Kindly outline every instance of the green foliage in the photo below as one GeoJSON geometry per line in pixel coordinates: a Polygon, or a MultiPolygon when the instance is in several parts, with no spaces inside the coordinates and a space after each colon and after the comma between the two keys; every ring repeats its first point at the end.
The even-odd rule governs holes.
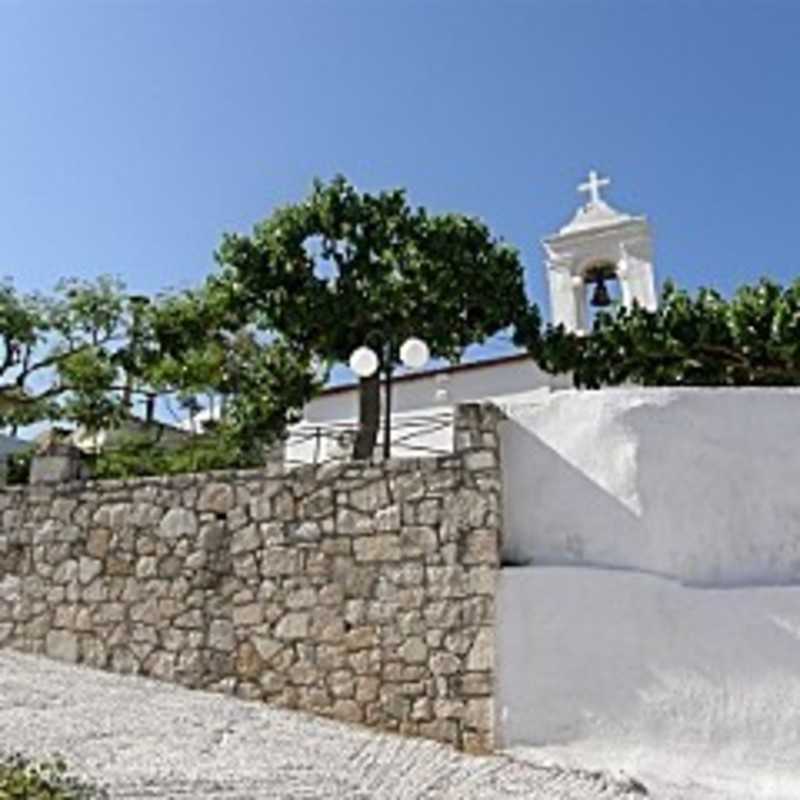
{"type": "Polygon", "coordinates": [[[6,483],[10,485],[28,484],[31,466],[31,461],[34,453],[33,447],[10,454],[7,458],[6,462],[7,466],[6,483]]]}
{"type": "Polygon", "coordinates": [[[166,309],[182,311],[181,318],[188,324],[172,336],[154,337],[160,346],[150,355],[141,373],[153,390],[177,395],[185,410],[198,410],[195,393],[213,393],[219,413],[215,419],[203,421],[203,433],[187,434],[180,440],[162,440],[148,432],[120,437],[96,457],[93,471],[98,478],[119,478],[258,466],[264,463],[268,450],[282,438],[288,425],[299,418],[304,404],[319,387],[308,362],[278,340],[262,341],[256,333],[240,327],[237,332],[226,331],[218,319],[212,325],[197,294],[170,298],[154,318],[154,326],[167,325],[172,317],[166,309]],[[198,319],[205,319],[209,327],[190,336],[185,334],[198,319]]]}
{"type": "MultiPolygon", "coordinates": [[[[44,420],[69,422],[89,433],[117,428],[131,416],[137,401],[176,398],[203,394],[214,397],[223,411],[214,434],[218,441],[212,447],[207,440],[196,444],[185,463],[249,464],[261,458],[265,446],[282,433],[317,387],[309,360],[259,327],[235,314],[227,286],[211,280],[200,290],[151,299],[126,295],[123,284],[106,277],[93,281],[63,281],[52,298],[17,293],[10,283],[0,285],[0,426],[16,427],[44,420]]],[[[133,464],[137,453],[143,458],[142,470],[177,471],[178,456],[144,457],[155,448],[139,445],[124,448],[117,458],[126,474],[140,470],[133,464]]],[[[25,463],[19,462],[18,478],[23,475],[25,463]]]]}
{"type": "Polygon", "coordinates": [[[94,458],[93,473],[99,479],[115,479],[228,469],[254,467],[263,463],[263,455],[252,450],[244,452],[236,446],[236,442],[217,431],[212,433],[192,436],[175,445],[169,445],[141,437],[129,437],[102,451],[94,458]]]}
{"type": "Polygon", "coordinates": [[[83,781],[69,774],[67,766],[64,761],[58,759],[46,762],[34,762],[18,754],[0,757],[0,800],[105,800],[110,796],[104,788],[83,781]]]}
{"type": "Polygon", "coordinates": [[[10,281],[6,280],[0,287],[0,425],[23,425],[46,417],[51,407],[46,397],[28,390],[26,382],[33,368],[33,355],[41,345],[49,327],[48,318],[49,306],[39,295],[19,295],[10,281]]]}
{"type": "Polygon", "coordinates": [[[94,282],[63,281],[53,297],[19,294],[9,281],[0,286],[0,425],[14,428],[43,420],[66,419],[95,429],[107,424],[122,412],[120,388],[123,372],[117,358],[131,336],[133,314],[121,284],[109,278],[101,278],[94,282]]]}
{"type": "Polygon", "coordinates": [[[265,449],[284,433],[288,425],[299,418],[305,403],[321,388],[309,356],[270,334],[256,323],[246,321],[231,313],[230,298],[222,294],[223,285],[212,280],[201,290],[169,298],[155,308],[152,318],[154,349],[144,358],[142,374],[150,386],[163,393],[173,393],[184,399],[193,399],[195,394],[211,394],[217,401],[219,417],[206,427],[235,464],[260,463],[265,449]]]}
{"type": "Polygon", "coordinates": [[[800,385],[800,279],[786,288],[763,278],[758,284],[742,286],[729,301],[712,289],[702,288],[693,296],[667,282],[658,310],[651,312],[639,307],[598,314],[592,332],[584,337],[569,333],[561,327],[550,326],[542,333],[538,325],[529,325],[517,340],[526,346],[542,368],[553,373],[572,372],[576,386],[589,388],[626,383],[646,385],[699,386],[800,385]]]}
{"type": "Polygon", "coordinates": [[[395,359],[398,345],[411,335],[425,339],[434,356],[456,359],[467,345],[481,341],[515,322],[526,309],[522,266],[515,249],[494,239],[481,221],[458,214],[429,215],[423,208],[411,209],[401,189],[374,194],[360,193],[341,176],[328,183],[316,182],[308,199],[280,209],[255,227],[252,236],[226,235],[216,256],[223,268],[218,284],[247,319],[257,316],[297,350],[314,354],[326,361],[346,361],[355,348],[368,342],[378,353],[390,341],[395,359]]]}
{"type": "MultiPolygon", "coordinates": [[[[430,215],[422,208],[410,208],[403,190],[384,191],[376,195],[359,192],[340,175],[327,184],[316,180],[307,200],[278,209],[255,227],[252,235],[225,235],[216,257],[223,269],[214,284],[241,319],[272,329],[294,352],[316,357],[327,365],[347,361],[355,348],[367,344],[379,355],[383,371],[398,363],[400,343],[412,336],[423,338],[434,356],[456,361],[467,346],[481,341],[527,317],[522,265],[515,249],[495,239],[482,221],[459,214],[430,215]]],[[[368,457],[374,450],[379,410],[379,382],[376,375],[361,382],[360,431],[354,450],[355,457],[368,457]]]]}

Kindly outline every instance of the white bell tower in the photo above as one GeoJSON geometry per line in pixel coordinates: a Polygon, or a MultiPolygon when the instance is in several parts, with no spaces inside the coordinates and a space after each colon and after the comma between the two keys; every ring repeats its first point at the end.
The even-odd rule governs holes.
{"type": "Polygon", "coordinates": [[[546,268],[550,291],[552,321],[554,325],[563,324],[567,330],[582,333],[590,331],[589,292],[593,290],[593,305],[607,305],[610,299],[604,282],[618,279],[622,305],[630,308],[636,303],[649,310],[655,310],[657,304],[650,229],[645,216],[631,216],[613,209],[600,196],[600,189],[611,182],[608,178],[599,178],[595,171],[591,171],[587,182],[577,188],[589,194],[588,202],[578,210],[572,220],[555,234],[541,240],[546,253],[546,268]]]}

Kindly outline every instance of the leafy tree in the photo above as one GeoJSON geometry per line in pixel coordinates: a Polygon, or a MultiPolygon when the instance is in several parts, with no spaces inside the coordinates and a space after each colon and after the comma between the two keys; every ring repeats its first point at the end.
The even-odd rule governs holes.
{"type": "MultiPolygon", "coordinates": [[[[0,284],[0,425],[15,427],[45,420],[70,422],[89,432],[113,429],[132,416],[135,406],[144,401],[149,419],[154,418],[156,401],[191,398],[205,394],[222,405],[213,431],[180,454],[158,456],[167,471],[177,471],[184,464],[228,466],[262,463],[265,447],[279,437],[317,387],[310,364],[280,340],[232,313],[228,288],[212,281],[200,290],[151,298],[127,295],[121,282],[105,277],[93,282],[71,280],[60,283],[53,297],[19,294],[10,282],[0,284]]],[[[159,447],[163,426],[157,426],[120,444],[120,459],[131,474],[140,472],[135,463],[138,454],[141,470],[157,457],[144,451],[159,447]]]]}
{"type": "MultiPolygon", "coordinates": [[[[382,358],[381,369],[397,364],[399,344],[412,335],[426,340],[433,356],[456,360],[467,345],[484,340],[523,316],[526,309],[522,267],[515,249],[493,238],[484,223],[457,213],[430,215],[422,208],[410,208],[403,190],[385,191],[375,195],[358,191],[341,176],[328,183],[317,181],[305,201],[281,208],[255,226],[252,235],[226,234],[216,256],[222,268],[217,284],[226,286],[230,301],[244,318],[258,318],[264,326],[274,329],[296,352],[313,354],[327,363],[347,361],[353,349],[368,343],[382,358]]],[[[379,376],[361,380],[361,432],[355,448],[357,458],[371,454],[376,439],[379,408],[379,376]]]]}
{"type": "Polygon", "coordinates": [[[124,411],[125,354],[130,348],[135,311],[121,284],[109,278],[101,278],[95,282],[63,281],[53,297],[18,293],[11,282],[0,284],[0,425],[13,428],[43,420],[65,419],[94,428],[114,422],[124,411]]]}
{"type": "Polygon", "coordinates": [[[518,341],[526,346],[542,368],[553,373],[572,372],[576,386],[589,388],[626,383],[646,385],[704,386],[743,385],[800,385],[800,279],[786,288],[766,278],[754,285],[741,286],[729,301],[712,289],[702,288],[693,296],[667,282],[658,309],[651,312],[638,306],[597,314],[592,332],[584,337],[567,332],[561,327],[550,326],[542,332],[539,325],[530,324],[519,334],[518,341]]]}
{"type": "Polygon", "coordinates": [[[241,466],[262,463],[265,450],[284,434],[287,426],[298,418],[304,405],[319,387],[310,360],[253,323],[244,323],[232,309],[226,286],[211,280],[203,289],[162,298],[149,309],[146,344],[138,349],[137,374],[153,394],[178,396],[185,408],[198,408],[197,395],[210,396],[219,410],[214,419],[206,420],[204,426],[208,434],[202,442],[204,448],[226,453],[225,457],[208,456],[205,460],[218,466],[241,466]]]}

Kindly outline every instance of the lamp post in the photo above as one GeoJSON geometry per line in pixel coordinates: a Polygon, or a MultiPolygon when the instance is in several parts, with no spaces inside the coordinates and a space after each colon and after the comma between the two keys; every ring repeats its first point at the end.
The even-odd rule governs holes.
{"type": "MultiPolygon", "coordinates": [[[[391,453],[391,422],[392,378],[394,358],[394,350],[391,336],[387,336],[380,358],[373,349],[365,345],[356,348],[350,356],[349,367],[361,378],[372,377],[382,365],[385,377],[383,458],[389,460],[391,453]]],[[[399,349],[400,360],[406,366],[413,369],[418,369],[424,366],[430,358],[430,352],[426,342],[416,337],[410,337],[403,342],[399,349]]]]}

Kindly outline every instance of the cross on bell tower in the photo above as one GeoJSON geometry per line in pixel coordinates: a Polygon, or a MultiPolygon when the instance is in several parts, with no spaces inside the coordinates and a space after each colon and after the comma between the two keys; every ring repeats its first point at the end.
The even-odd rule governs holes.
{"type": "Polygon", "coordinates": [[[585,192],[590,194],[590,203],[595,204],[602,202],[599,192],[600,188],[609,185],[611,181],[609,178],[599,178],[595,170],[591,170],[588,179],[586,183],[579,184],[578,189],[579,192],[585,192]]]}
{"type": "Polygon", "coordinates": [[[600,178],[596,170],[591,170],[586,182],[579,184],[578,191],[589,195],[588,202],[577,210],[572,220],[555,234],[541,240],[546,254],[546,268],[550,291],[552,323],[561,324],[568,330],[580,333],[588,332],[591,327],[588,290],[595,286],[594,297],[604,300],[599,305],[609,304],[604,282],[618,279],[622,304],[627,308],[636,304],[653,311],[657,305],[650,228],[645,216],[632,216],[618,211],[606,203],[600,195],[600,190],[611,183],[610,178],[600,178]]]}

